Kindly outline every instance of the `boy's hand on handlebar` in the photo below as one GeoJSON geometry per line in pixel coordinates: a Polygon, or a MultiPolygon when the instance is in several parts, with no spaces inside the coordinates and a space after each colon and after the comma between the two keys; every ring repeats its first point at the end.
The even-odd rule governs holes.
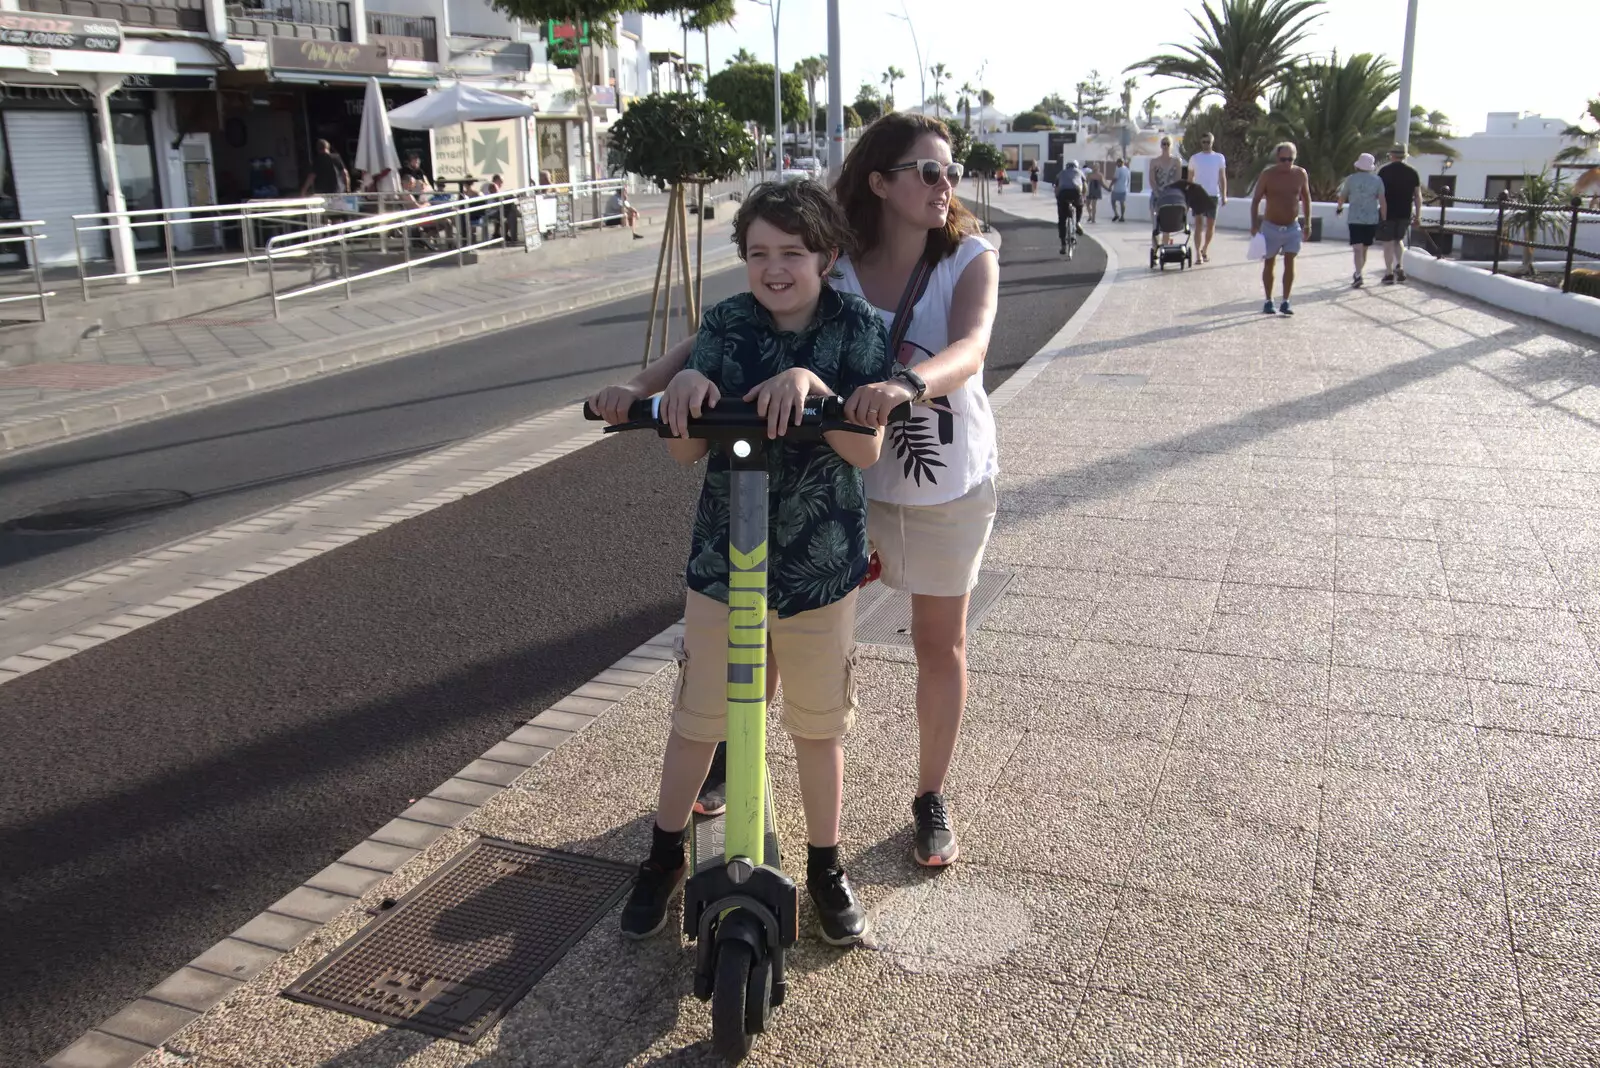
{"type": "Polygon", "coordinates": [[[593,395],[589,400],[589,406],[595,410],[608,425],[616,425],[628,421],[630,407],[636,400],[643,399],[643,394],[630,384],[608,386],[593,395]]]}
{"type": "Polygon", "coordinates": [[[895,408],[912,400],[915,394],[911,387],[899,380],[888,380],[860,386],[845,403],[844,416],[849,421],[865,427],[881,428],[887,425],[891,414],[895,408]]]}
{"type": "Polygon", "coordinates": [[[662,395],[660,410],[660,418],[676,437],[687,437],[687,423],[690,418],[700,418],[705,408],[714,408],[721,398],[720,393],[715,384],[700,372],[686,369],[675,375],[662,395]]]}
{"type": "Polygon", "coordinates": [[[807,369],[798,367],[790,369],[763,382],[744,396],[743,400],[756,404],[758,414],[767,419],[769,440],[783,436],[791,424],[797,426],[801,424],[807,398],[813,394],[826,395],[832,391],[815,374],[807,369]]]}

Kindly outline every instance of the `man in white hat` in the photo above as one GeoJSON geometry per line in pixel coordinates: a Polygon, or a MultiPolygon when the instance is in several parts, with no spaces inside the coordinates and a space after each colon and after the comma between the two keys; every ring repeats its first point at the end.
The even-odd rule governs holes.
{"type": "Polygon", "coordinates": [[[1376,164],[1373,154],[1363,152],[1354,163],[1355,171],[1344,179],[1337,191],[1336,214],[1342,214],[1347,203],[1349,207],[1348,230],[1354,265],[1353,288],[1361,288],[1364,284],[1364,269],[1369,249],[1375,241],[1380,226],[1387,217],[1384,182],[1375,174],[1376,164]]]}

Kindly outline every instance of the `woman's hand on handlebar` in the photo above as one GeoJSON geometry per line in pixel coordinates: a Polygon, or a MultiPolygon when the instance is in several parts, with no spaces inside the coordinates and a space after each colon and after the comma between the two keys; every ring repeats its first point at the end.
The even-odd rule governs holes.
{"type": "Polygon", "coordinates": [[[895,408],[912,400],[915,395],[911,387],[900,380],[886,380],[861,386],[851,396],[845,404],[844,415],[847,420],[858,425],[882,429],[888,424],[891,414],[895,408]]]}
{"type": "Polygon", "coordinates": [[[631,384],[609,385],[593,395],[589,400],[589,405],[609,425],[616,425],[628,421],[630,405],[646,396],[631,384]]]}
{"type": "Polygon", "coordinates": [[[795,367],[770,378],[745,395],[743,399],[756,404],[758,414],[767,419],[769,440],[783,436],[790,425],[800,426],[807,398],[812,395],[831,395],[831,389],[808,369],[795,367]]]}
{"type": "Polygon", "coordinates": [[[717,386],[700,372],[686,369],[675,375],[661,396],[660,418],[676,437],[687,437],[687,423],[690,418],[700,418],[705,408],[715,407],[721,397],[717,386]]]}

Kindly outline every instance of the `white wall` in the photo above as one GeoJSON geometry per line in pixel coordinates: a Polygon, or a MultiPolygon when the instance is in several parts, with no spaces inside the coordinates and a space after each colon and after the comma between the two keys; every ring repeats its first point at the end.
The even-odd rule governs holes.
{"type": "MultiPolygon", "coordinates": [[[[1486,199],[1486,182],[1492,176],[1517,176],[1537,173],[1551,166],[1556,155],[1570,143],[1560,136],[1560,131],[1568,124],[1565,120],[1511,112],[1495,112],[1487,115],[1484,131],[1447,141],[1461,156],[1445,171],[1443,156],[1415,155],[1409,161],[1424,179],[1434,175],[1449,174],[1456,176],[1456,196],[1472,199],[1486,199]]],[[[1576,176],[1574,172],[1567,172],[1568,180],[1576,176]]]]}
{"type": "MultiPolygon", "coordinates": [[[[444,5],[448,13],[451,33],[466,36],[508,37],[514,40],[519,39],[519,23],[492,7],[484,0],[450,0],[444,5]]],[[[392,7],[389,0],[381,0],[386,11],[399,9],[392,7]]],[[[434,6],[438,7],[438,1],[434,0],[434,6]]]]}

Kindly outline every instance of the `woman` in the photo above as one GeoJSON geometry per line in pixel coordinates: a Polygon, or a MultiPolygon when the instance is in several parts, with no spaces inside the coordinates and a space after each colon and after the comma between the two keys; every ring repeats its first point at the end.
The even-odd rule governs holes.
{"type": "Polygon", "coordinates": [[[1036,194],[1038,190],[1040,182],[1040,171],[1037,162],[1031,166],[1029,174],[1032,188],[1031,191],[1036,194]]]}
{"type": "MultiPolygon", "coordinates": [[[[953,195],[963,170],[952,162],[948,131],[937,119],[893,112],[870,125],[845,161],[835,192],[851,223],[855,250],[840,261],[837,289],[862,295],[881,312],[889,329],[908,282],[925,257],[933,268],[897,354],[901,377],[857,390],[847,401],[846,415],[864,425],[884,426],[896,405],[916,400],[912,424],[893,424],[886,444],[894,451],[867,472],[869,536],[881,561],[883,582],[911,594],[913,642],[917,659],[918,781],[914,802],[915,860],[928,867],[950,864],[960,853],[943,795],[964,712],[967,682],[965,632],[968,603],[995,516],[996,429],[981,375],[998,301],[998,263],[994,247],[976,234],[976,223],[953,195]]],[[[718,398],[714,386],[690,372],[679,373],[693,345],[688,339],[625,385],[604,389],[590,401],[610,422],[622,421],[632,400],[666,389],[662,413],[675,430],[718,398]]],[[[804,393],[797,388],[768,406],[769,432],[777,434],[798,414],[804,393]]]]}
{"type": "Polygon", "coordinates": [[[1088,168],[1086,175],[1088,186],[1086,201],[1087,221],[1092,223],[1097,222],[1097,210],[1098,202],[1104,197],[1104,179],[1092,164],[1088,168]]]}

